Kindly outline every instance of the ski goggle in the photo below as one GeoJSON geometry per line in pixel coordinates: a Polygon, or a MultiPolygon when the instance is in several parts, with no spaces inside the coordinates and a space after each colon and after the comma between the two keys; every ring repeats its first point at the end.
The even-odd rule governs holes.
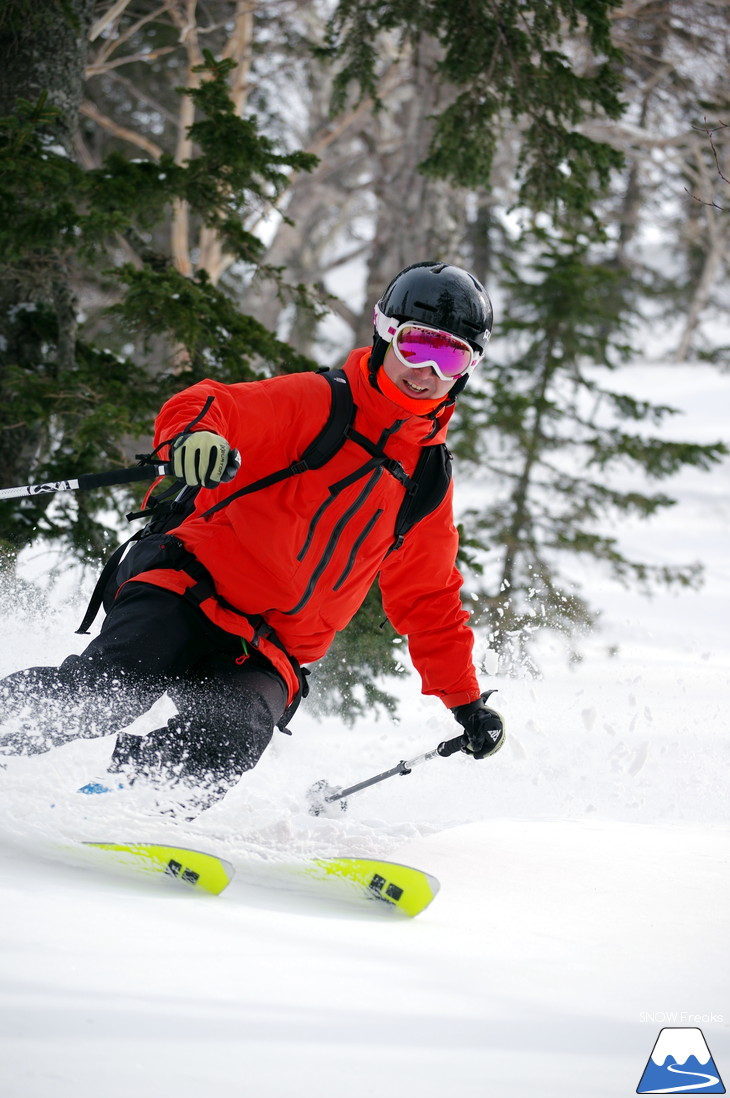
{"type": "Polygon", "coordinates": [[[376,309],[375,316],[376,329],[381,338],[390,340],[396,356],[402,364],[415,368],[431,367],[441,380],[454,381],[471,372],[483,356],[466,341],[446,331],[411,321],[405,321],[399,324],[376,309]]]}

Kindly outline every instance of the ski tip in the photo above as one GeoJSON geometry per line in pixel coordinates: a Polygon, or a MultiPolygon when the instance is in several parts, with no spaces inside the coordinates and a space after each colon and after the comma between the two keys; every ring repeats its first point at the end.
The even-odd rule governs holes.
{"type": "Polygon", "coordinates": [[[370,900],[380,903],[383,907],[414,918],[428,907],[440,890],[440,882],[433,876],[413,867],[393,862],[363,858],[343,857],[315,860],[315,872],[324,876],[334,876],[355,886],[370,900]]]}
{"type": "Polygon", "coordinates": [[[138,873],[150,875],[161,874],[174,879],[187,887],[215,895],[220,894],[232,880],[235,872],[233,865],[215,855],[179,847],[150,843],[124,843],[88,841],[82,845],[107,852],[116,866],[138,873]]]}

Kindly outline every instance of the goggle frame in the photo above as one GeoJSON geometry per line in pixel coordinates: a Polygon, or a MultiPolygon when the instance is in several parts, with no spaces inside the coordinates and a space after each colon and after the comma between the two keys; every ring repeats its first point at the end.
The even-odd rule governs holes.
{"type": "Polygon", "coordinates": [[[424,324],[419,321],[410,319],[398,322],[397,318],[389,318],[376,306],[374,312],[374,327],[379,336],[390,343],[398,359],[402,364],[416,369],[430,367],[441,380],[452,382],[469,375],[484,356],[484,352],[479,352],[466,340],[446,330],[424,324]],[[470,358],[468,366],[457,374],[444,374],[436,361],[431,359],[418,363],[405,359],[399,350],[397,337],[404,329],[412,327],[459,343],[468,351],[470,358]]]}

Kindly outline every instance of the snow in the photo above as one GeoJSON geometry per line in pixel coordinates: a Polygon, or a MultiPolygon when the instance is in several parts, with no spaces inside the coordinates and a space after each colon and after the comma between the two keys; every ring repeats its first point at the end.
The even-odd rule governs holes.
{"type": "MultiPolygon", "coordinates": [[[[584,567],[574,575],[602,611],[602,629],[583,641],[584,662],[568,667],[560,641],[545,640],[540,655],[544,678],[494,680],[511,736],[494,760],[438,759],[352,797],[348,813],[328,819],[308,816],[305,791],[319,777],[346,786],[421,753],[456,732],[451,717],[433,700],[420,697],[414,676],[402,682],[401,723],[361,722],[352,730],[304,711],[227,800],[190,825],[158,821],[123,794],[80,800],[74,789],[103,768],[110,742],[74,743],[42,757],[12,760],[0,778],[0,1049],[4,1098],[190,1098],[194,1096],[284,1098],[328,1094],[479,1098],[613,1098],[634,1093],[666,1017],[703,1017],[702,1029],[721,1076],[730,1074],[727,944],[728,910],[727,715],[730,710],[730,570],[727,563],[730,462],[708,475],[685,473],[671,484],[681,504],[651,522],[626,527],[632,550],[656,560],[704,560],[707,580],[700,591],[640,598],[584,567]],[[73,838],[169,840],[219,853],[242,866],[250,858],[360,853],[409,862],[439,877],[443,888],[431,906],[414,921],[328,903],[292,892],[251,886],[241,876],[219,897],[201,896],[141,880],[112,877],[83,866],[63,844],[73,838]]],[[[59,659],[85,642],[73,634],[84,601],[68,573],[56,573],[45,608],[25,596],[23,584],[0,592],[4,645],[0,673],[59,659]]],[[[708,367],[630,370],[621,381],[683,408],[682,434],[695,439],[727,436],[728,380],[708,367]]],[[[58,560],[36,553],[25,564],[21,579],[42,578],[58,560]]]]}
{"type": "Polygon", "coordinates": [[[692,1056],[701,1064],[707,1064],[711,1058],[707,1045],[702,1035],[702,1031],[693,1027],[686,1027],[678,1030],[669,1028],[662,1031],[652,1052],[652,1058],[658,1065],[663,1065],[668,1056],[672,1056],[676,1063],[683,1064],[692,1056]]]}

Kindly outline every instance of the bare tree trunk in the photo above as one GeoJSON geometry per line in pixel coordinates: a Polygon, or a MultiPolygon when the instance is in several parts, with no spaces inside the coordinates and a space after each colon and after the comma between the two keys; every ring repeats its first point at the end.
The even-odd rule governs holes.
{"type": "MultiPolygon", "coordinates": [[[[222,54],[222,59],[230,58],[236,62],[236,68],[232,70],[230,81],[230,94],[234,110],[239,116],[244,114],[248,98],[253,39],[254,19],[258,0],[237,0],[234,18],[234,29],[222,54]]],[[[206,271],[213,284],[217,283],[227,268],[231,265],[232,257],[223,252],[219,235],[213,230],[203,227],[200,232],[199,239],[197,267],[206,271]]]]}
{"type": "MultiPolygon", "coordinates": [[[[180,31],[181,39],[185,45],[188,61],[188,69],[186,86],[189,90],[200,85],[200,73],[193,73],[193,68],[201,64],[203,59],[198,40],[196,18],[196,0],[185,0],[179,7],[170,6],[170,15],[180,31]]],[[[176,198],[173,204],[173,215],[171,227],[171,249],[173,261],[179,272],[189,278],[193,273],[193,266],[190,255],[190,228],[189,208],[187,202],[176,198]]],[[[194,121],[194,102],[188,94],[181,97],[175,160],[179,164],[185,164],[192,156],[192,142],[187,134],[194,121]]]]}
{"type": "MultiPolygon", "coordinates": [[[[353,227],[364,200],[363,193],[369,185],[369,155],[361,133],[362,120],[368,120],[372,104],[369,100],[359,104],[333,121],[330,115],[331,73],[312,62],[302,96],[308,107],[307,128],[303,143],[308,151],[320,157],[320,163],[313,173],[302,173],[294,178],[288,190],[284,210],[285,214],[267,250],[265,265],[281,270],[287,284],[323,287],[327,272],[341,263],[343,242],[348,256],[366,251],[370,242],[358,238],[353,227]]],[[[262,278],[254,281],[243,294],[242,308],[272,330],[278,330],[300,353],[316,356],[317,318],[310,310],[280,298],[272,279],[262,278]]],[[[335,297],[330,306],[354,329],[360,318],[347,301],[335,297]]],[[[391,77],[387,75],[380,90],[387,96],[391,86],[391,77]]]]}
{"type": "Polygon", "coordinates": [[[366,291],[366,306],[355,333],[356,345],[366,344],[372,337],[372,307],[395,274],[412,263],[430,260],[458,261],[465,225],[464,205],[452,184],[426,177],[419,169],[428,152],[433,130],[431,116],[444,109],[449,92],[433,76],[440,48],[434,40],[423,36],[414,48],[410,61],[410,70],[401,89],[402,103],[400,109],[376,117],[377,128],[372,145],[375,170],[373,186],[377,204],[375,238],[369,258],[366,291]]]}
{"type": "Polygon", "coordinates": [[[676,349],[672,357],[674,362],[682,362],[686,360],[690,352],[693,337],[697,328],[701,314],[709,301],[722,265],[727,259],[729,250],[727,232],[721,219],[714,217],[714,210],[708,209],[711,230],[708,235],[709,239],[708,249],[705,253],[703,267],[694,291],[686,317],[683,331],[676,349]]]}
{"type": "MultiPolygon", "coordinates": [[[[352,329],[352,346],[367,345],[372,341],[372,307],[394,275],[408,264],[434,258],[459,262],[465,227],[464,198],[451,184],[424,176],[418,168],[428,152],[433,126],[430,116],[441,108],[450,92],[438,87],[432,73],[440,46],[425,36],[414,50],[394,60],[379,80],[379,94],[385,109],[374,115],[366,102],[338,121],[336,134],[328,114],[329,94],[326,74],[309,89],[310,125],[308,147],[322,158],[317,171],[293,181],[285,214],[294,223],[281,225],[266,255],[267,264],[283,268],[288,282],[326,285],[335,295],[328,304],[352,329]],[[365,308],[337,293],[338,279],[335,273],[344,262],[366,256],[365,308]],[[374,222],[374,237],[358,236],[352,227],[360,218],[374,222]]],[[[302,353],[312,354],[318,326],[310,314],[294,308],[288,316],[271,283],[262,282],[247,289],[242,306],[273,329],[286,318],[286,337],[302,353]]]]}

